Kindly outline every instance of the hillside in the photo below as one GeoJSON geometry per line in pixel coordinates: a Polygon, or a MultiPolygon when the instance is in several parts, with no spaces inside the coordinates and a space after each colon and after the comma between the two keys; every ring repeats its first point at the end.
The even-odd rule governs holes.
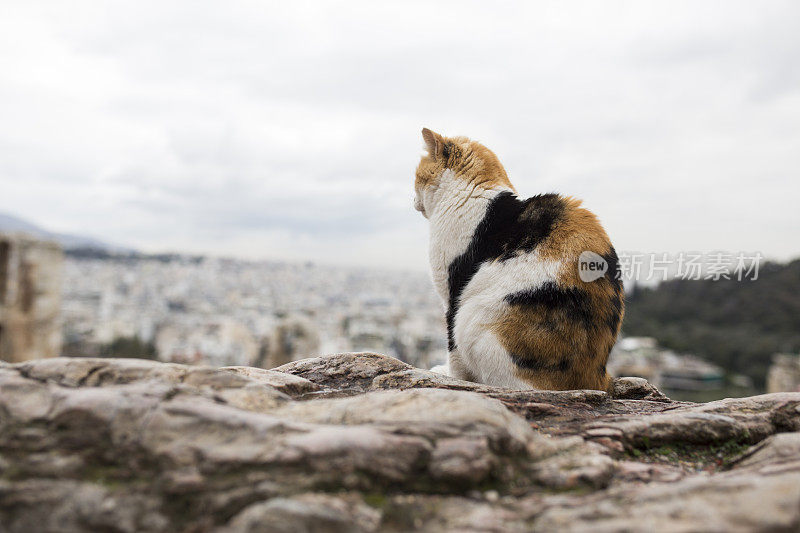
{"type": "Polygon", "coordinates": [[[0,232],[19,232],[24,233],[39,239],[56,241],[66,250],[85,250],[103,251],[107,253],[130,253],[134,251],[131,249],[107,243],[98,239],[87,236],[53,232],[21,218],[5,213],[0,213],[0,232]]]}
{"type": "Polygon", "coordinates": [[[773,354],[777,352],[800,352],[800,259],[784,265],[769,263],[762,266],[758,279],[753,281],[719,280],[675,280],[664,283],[655,288],[637,288],[628,298],[623,331],[626,335],[654,337],[665,347],[702,356],[733,373],[740,373],[751,377],[757,386],[762,387],[773,354]]]}

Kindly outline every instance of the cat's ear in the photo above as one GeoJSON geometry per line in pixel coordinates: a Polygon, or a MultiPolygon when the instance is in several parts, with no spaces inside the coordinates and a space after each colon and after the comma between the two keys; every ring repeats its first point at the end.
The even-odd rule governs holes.
{"type": "Polygon", "coordinates": [[[446,147],[446,142],[445,138],[438,134],[427,128],[422,128],[422,135],[429,153],[433,158],[440,158],[445,155],[446,147]]]}

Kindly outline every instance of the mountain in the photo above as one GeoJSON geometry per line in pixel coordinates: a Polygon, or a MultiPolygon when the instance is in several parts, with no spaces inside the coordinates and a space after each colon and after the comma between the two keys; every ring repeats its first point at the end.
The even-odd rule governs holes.
{"type": "Polygon", "coordinates": [[[42,229],[29,222],[11,215],[0,213],[0,231],[10,232],[14,232],[18,231],[38,235],[44,233],[42,229]]]}
{"type": "Polygon", "coordinates": [[[22,232],[33,236],[37,238],[56,241],[66,250],[88,249],[95,250],[100,250],[117,253],[129,253],[135,251],[132,249],[108,243],[92,237],[53,232],[40,227],[28,221],[12,215],[4,213],[0,213],[0,232],[22,232]]]}

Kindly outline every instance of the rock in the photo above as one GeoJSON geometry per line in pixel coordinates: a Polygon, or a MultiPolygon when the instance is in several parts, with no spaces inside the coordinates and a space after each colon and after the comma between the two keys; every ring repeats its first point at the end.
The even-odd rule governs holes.
{"type": "Polygon", "coordinates": [[[99,483],[44,478],[15,481],[0,481],[0,505],[3,509],[0,525],[3,531],[117,531],[134,533],[140,531],[167,531],[170,526],[169,520],[161,514],[162,502],[151,496],[139,493],[119,493],[99,483]],[[13,507],[10,513],[5,510],[13,507]]]}
{"type": "Polygon", "coordinates": [[[304,378],[297,376],[288,373],[249,367],[225,367],[220,369],[250,378],[256,381],[269,385],[279,391],[289,395],[294,398],[319,391],[322,388],[310,381],[304,378]]]}
{"type": "Polygon", "coordinates": [[[461,381],[376,354],[345,354],[299,360],[274,370],[239,367],[212,369],[129,359],[48,359],[0,366],[0,531],[332,531],[584,531],[676,531],[797,530],[800,525],[800,393],[781,393],[701,404],[673,402],[638,377],[616,380],[611,394],[595,391],[515,391],[461,381]]]}
{"type": "Polygon", "coordinates": [[[189,372],[203,371],[202,367],[191,367],[139,359],[72,358],[60,358],[56,359],[38,359],[14,366],[22,376],[41,381],[53,382],[66,387],[97,386],[108,384],[120,384],[152,378],[177,383],[189,372]]]}
{"type": "Polygon", "coordinates": [[[785,472],[772,476],[734,475],[702,476],[671,483],[653,483],[646,485],[621,486],[579,501],[562,502],[544,510],[535,521],[537,530],[552,531],[720,531],[796,531],[800,523],[800,475],[796,472],[785,472]]]}
{"type": "Polygon", "coordinates": [[[368,389],[374,379],[378,376],[412,368],[411,366],[396,359],[372,353],[344,353],[331,356],[318,357],[300,360],[275,368],[274,370],[302,377],[325,388],[343,392],[363,392],[368,389]]]}
{"type": "Polygon", "coordinates": [[[677,443],[700,445],[730,442],[753,444],[761,441],[773,434],[784,431],[800,431],[800,393],[781,393],[741,399],[730,399],[704,404],[690,404],[673,406],[663,412],[640,416],[613,417],[587,425],[586,434],[591,437],[601,431],[609,435],[613,434],[629,448],[644,449],[677,443]]]}
{"type": "Polygon", "coordinates": [[[418,389],[405,391],[376,391],[353,397],[337,399],[322,399],[310,402],[297,402],[287,405],[274,413],[290,419],[315,423],[345,425],[369,424],[395,428],[398,432],[430,435],[489,438],[496,447],[506,446],[517,450],[524,449],[528,444],[544,448],[548,440],[535,433],[525,421],[505,408],[501,402],[472,392],[430,389],[418,389]]]}
{"type": "Polygon", "coordinates": [[[659,401],[670,401],[667,397],[645,379],[638,377],[623,377],[614,379],[612,387],[613,387],[612,396],[617,399],[630,399],[659,401]]]}
{"type": "Polygon", "coordinates": [[[771,436],[744,454],[735,463],[735,467],[739,469],[748,468],[764,468],[766,473],[777,469],[786,469],[791,468],[800,471],[800,433],[782,433],[771,436]]]}
{"type": "Polygon", "coordinates": [[[276,498],[249,506],[232,519],[230,527],[223,529],[229,533],[291,533],[313,531],[350,533],[377,531],[381,516],[379,512],[360,501],[358,497],[348,500],[341,497],[334,497],[323,494],[307,494],[291,498],[276,498]]]}

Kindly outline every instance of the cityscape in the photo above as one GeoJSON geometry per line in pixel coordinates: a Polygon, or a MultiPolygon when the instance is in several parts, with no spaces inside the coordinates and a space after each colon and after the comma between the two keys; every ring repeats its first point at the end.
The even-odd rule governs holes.
{"type": "Polygon", "coordinates": [[[346,351],[378,351],[418,366],[429,367],[446,359],[443,311],[427,275],[404,272],[388,272],[304,264],[247,261],[204,257],[171,256],[167,258],[107,259],[66,257],[64,267],[63,316],[64,346],[70,355],[98,353],[118,339],[137,339],[154,347],[159,359],[164,361],[218,366],[241,365],[272,367],[300,358],[346,351]]]}

